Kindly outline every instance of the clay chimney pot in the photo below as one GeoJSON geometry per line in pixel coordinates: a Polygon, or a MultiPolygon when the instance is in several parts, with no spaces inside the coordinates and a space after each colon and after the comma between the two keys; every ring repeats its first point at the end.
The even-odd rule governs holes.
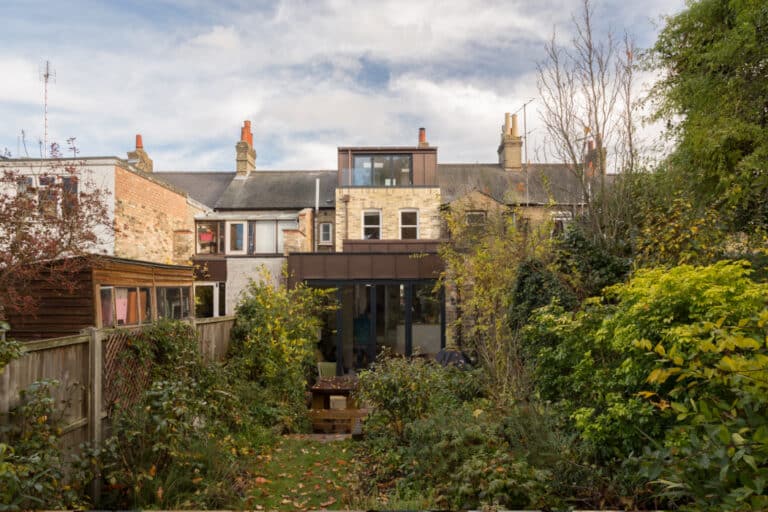
{"type": "Polygon", "coordinates": [[[426,132],[425,128],[421,127],[419,129],[419,138],[418,140],[420,144],[426,143],[426,132]]]}
{"type": "Polygon", "coordinates": [[[141,134],[136,134],[135,141],[135,145],[136,149],[143,149],[143,145],[142,136],[141,134]]]}

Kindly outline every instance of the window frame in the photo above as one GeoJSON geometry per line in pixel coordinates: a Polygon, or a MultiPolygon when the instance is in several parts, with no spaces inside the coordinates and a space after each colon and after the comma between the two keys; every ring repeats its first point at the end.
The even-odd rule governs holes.
{"type": "Polygon", "coordinates": [[[333,222],[322,222],[319,224],[318,243],[320,245],[333,245],[333,222]],[[324,236],[324,228],[328,227],[327,240],[324,236]]]}
{"type": "Polygon", "coordinates": [[[158,286],[154,287],[154,292],[156,304],[156,319],[182,320],[194,317],[195,310],[193,301],[194,297],[194,285],[179,285],[177,286],[158,286]],[[161,290],[168,290],[175,289],[179,291],[179,316],[174,318],[173,314],[164,317],[161,313],[161,304],[165,303],[160,301],[160,296],[161,290]],[[183,315],[186,302],[186,311],[187,315],[183,315]]]}
{"type": "MultiPolygon", "coordinates": [[[[99,287],[99,312],[101,328],[114,327],[119,328],[151,324],[154,320],[154,310],[152,302],[153,298],[153,287],[145,285],[126,286],[101,284],[99,287]],[[136,323],[118,323],[117,296],[117,290],[124,290],[130,291],[133,290],[136,295],[136,309],[135,313],[137,321],[136,323]],[[111,323],[105,324],[103,316],[104,312],[104,292],[109,290],[109,302],[112,319],[111,323]],[[144,304],[142,300],[142,293],[143,289],[147,291],[148,304],[144,304]],[[148,316],[142,318],[143,313],[148,312],[148,316]]],[[[126,315],[130,314],[127,309],[126,315]]]]}
{"type": "Polygon", "coordinates": [[[225,287],[226,283],[218,281],[199,281],[194,283],[194,303],[193,307],[195,314],[195,318],[215,318],[225,316],[225,306],[226,298],[225,287]],[[212,288],[212,301],[211,306],[213,315],[209,317],[205,316],[199,316],[197,311],[198,307],[197,298],[198,288],[208,287],[212,288]]]}
{"type": "Polygon", "coordinates": [[[465,212],[465,222],[467,226],[476,228],[485,226],[487,224],[488,212],[485,210],[469,210],[465,212]],[[473,221],[469,220],[473,217],[482,218],[482,222],[473,221]]]}
{"type": "Polygon", "coordinates": [[[364,153],[360,154],[353,154],[349,163],[351,170],[351,186],[377,188],[405,188],[414,186],[414,176],[413,165],[414,159],[412,153],[364,153]],[[375,159],[385,159],[390,167],[389,177],[384,177],[385,182],[384,184],[375,184],[376,174],[375,159]],[[394,168],[394,160],[400,158],[407,158],[409,163],[408,172],[408,183],[401,183],[402,171],[402,167],[399,171],[394,168]],[[359,166],[355,164],[365,159],[370,164],[367,168],[363,165],[359,166]],[[360,176],[366,178],[362,180],[358,179],[358,169],[361,169],[360,176]],[[366,169],[368,175],[362,176],[365,174],[362,169],[366,169]],[[392,180],[391,184],[385,183],[392,180]]]}
{"type": "Polygon", "coordinates": [[[194,232],[195,240],[195,254],[200,255],[204,255],[225,254],[226,244],[225,235],[226,237],[226,229],[225,222],[218,220],[201,220],[195,220],[195,228],[194,232]],[[212,232],[213,236],[212,241],[207,243],[211,244],[211,251],[207,252],[201,252],[200,234],[200,229],[201,225],[213,225],[216,229],[212,232]]]}
{"type": "Polygon", "coordinates": [[[226,221],[225,230],[225,254],[232,255],[246,255],[248,252],[248,221],[226,221]],[[232,226],[238,225],[238,224],[242,226],[243,237],[241,250],[235,250],[231,249],[232,240],[231,231],[232,226]]]}
{"type": "Polygon", "coordinates": [[[382,211],[379,209],[364,209],[361,213],[361,240],[383,240],[383,226],[382,211]],[[366,222],[366,215],[375,213],[378,217],[378,224],[374,226],[367,226],[365,220],[366,222]],[[374,238],[370,238],[366,237],[366,228],[378,228],[378,237],[374,238]]]}
{"type": "Polygon", "coordinates": [[[398,214],[399,228],[399,234],[401,240],[420,240],[420,214],[419,209],[411,208],[400,209],[398,214]],[[403,213],[416,213],[416,224],[403,224],[403,213]],[[403,238],[403,228],[408,228],[410,229],[415,228],[416,232],[415,238],[403,238]]]}
{"type": "Polygon", "coordinates": [[[550,235],[551,238],[560,237],[564,235],[569,225],[573,220],[573,216],[572,212],[565,210],[550,211],[550,218],[552,222],[552,229],[550,235]]]}

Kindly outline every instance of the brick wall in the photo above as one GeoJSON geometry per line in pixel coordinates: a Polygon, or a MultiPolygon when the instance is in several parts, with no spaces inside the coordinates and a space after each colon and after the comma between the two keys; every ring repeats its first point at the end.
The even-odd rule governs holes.
{"type": "Polygon", "coordinates": [[[115,224],[116,230],[115,255],[119,257],[163,263],[185,263],[191,258],[193,247],[194,213],[185,196],[161,185],[147,177],[120,167],[115,167],[115,224]]]}
{"type": "Polygon", "coordinates": [[[362,211],[367,210],[380,210],[382,225],[381,239],[388,240],[400,239],[400,223],[399,212],[403,209],[415,209],[419,211],[419,239],[440,239],[440,188],[340,188],[336,190],[335,237],[336,251],[343,251],[343,239],[362,239],[362,211]],[[344,196],[350,197],[348,203],[343,201],[344,196]]]}

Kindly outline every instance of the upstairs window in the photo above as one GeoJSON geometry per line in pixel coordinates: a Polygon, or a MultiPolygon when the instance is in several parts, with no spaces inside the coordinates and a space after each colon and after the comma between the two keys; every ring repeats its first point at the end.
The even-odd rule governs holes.
{"type": "Polygon", "coordinates": [[[224,238],[225,232],[224,227],[224,223],[217,221],[196,222],[196,250],[197,254],[216,254],[224,252],[224,238]]]}
{"type": "Polygon", "coordinates": [[[62,177],[62,212],[66,215],[70,215],[76,211],[78,203],[78,178],[73,176],[62,177]]]}
{"type": "Polygon", "coordinates": [[[42,215],[54,217],[57,215],[57,209],[58,197],[57,190],[55,186],[56,181],[55,177],[49,176],[41,176],[39,179],[40,186],[37,191],[38,197],[38,205],[39,211],[42,215]]]}
{"type": "Polygon", "coordinates": [[[400,212],[400,238],[404,240],[409,239],[419,239],[419,214],[417,210],[404,210],[400,212]]]}
{"type": "Polygon", "coordinates": [[[320,223],[319,228],[319,243],[322,245],[331,245],[333,241],[333,223],[320,223]]]}
{"type": "Polygon", "coordinates": [[[363,239],[381,239],[381,211],[363,211],[363,239]]]}
{"type": "Polygon", "coordinates": [[[246,254],[246,222],[227,222],[227,254],[246,254]]]}
{"type": "Polygon", "coordinates": [[[559,237],[564,235],[567,225],[571,222],[572,218],[571,212],[565,211],[557,211],[551,213],[553,224],[551,236],[555,237],[559,237]]]}
{"type": "Polygon", "coordinates": [[[353,159],[353,176],[352,185],[357,186],[385,187],[408,186],[413,185],[412,174],[412,155],[355,155],[353,159]]]}
{"type": "Polygon", "coordinates": [[[467,226],[472,227],[482,227],[486,224],[487,216],[487,212],[478,210],[476,211],[470,211],[466,212],[466,222],[467,226]]]}
{"type": "Polygon", "coordinates": [[[17,179],[17,192],[19,195],[28,194],[34,191],[34,176],[22,176],[17,179]]]}

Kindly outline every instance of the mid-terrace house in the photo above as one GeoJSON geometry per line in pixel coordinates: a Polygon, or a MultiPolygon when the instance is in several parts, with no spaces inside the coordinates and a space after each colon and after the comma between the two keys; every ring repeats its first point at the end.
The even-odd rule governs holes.
{"type": "MultiPolygon", "coordinates": [[[[33,194],[43,207],[45,202],[58,200],[45,190],[56,180],[63,180],[64,190],[76,197],[91,187],[106,191],[105,197],[109,227],[98,231],[99,240],[93,252],[94,256],[80,266],[75,290],[66,293],[43,281],[34,284],[39,301],[38,311],[33,315],[16,315],[9,318],[11,326],[10,336],[20,339],[44,338],[74,334],[87,327],[106,327],[136,325],[153,321],[158,318],[185,318],[193,315],[193,273],[191,262],[194,252],[194,217],[211,209],[185,192],[153,176],[153,163],[144,149],[141,135],[136,135],[136,148],[125,158],[106,156],[37,159],[21,158],[0,160],[0,172],[9,171],[19,175],[16,193],[33,194]]],[[[52,204],[53,209],[63,205],[52,204]]]]}
{"type": "MultiPolygon", "coordinates": [[[[452,332],[445,327],[456,317],[456,298],[437,285],[443,266],[437,248],[449,237],[440,213],[446,208],[462,207],[468,222],[482,223],[490,209],[513,209],[523,222],[541,223],[549,219],[558,230],[583,206],[582,183],[565,164],[523,164],[516,116],[506,115],[501,131],[497,162],[485,164],[455,164],[438,162],[438,148],[430,145],[422,127],[416,144],[393,147],[370,146],[337,148],[337,169],[320,171],[268,171],[255,169],[256,154],[249,122],[245,121],[236,150],[237,169],[211,211],[196,216],[196,260],[198,285],[213,283],[224,290],[213,303],[225,313],[232,313],[248,279],[262,279],[266,267],[267,278],[279,281],[286,261],[288,285],[303,282],[315,287],[334,288],[340,308],[327,318],[317,346],[324,360],[335,362],[339,374],[368,366],[384,349],[407,355],[419,353],[432,358],[445,347],[452,332]]],[[[191,190],[194,178],[194,173],[179,173],[172,178],[177,186],[191,190]]]]}

